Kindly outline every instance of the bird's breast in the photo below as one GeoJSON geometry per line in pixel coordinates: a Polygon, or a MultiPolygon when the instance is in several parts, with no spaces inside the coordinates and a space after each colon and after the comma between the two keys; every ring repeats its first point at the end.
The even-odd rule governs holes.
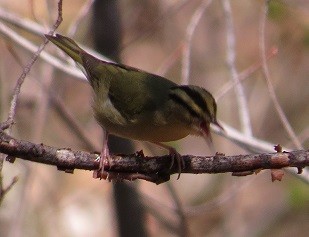
{"type": "Polygon", "coordinates": [[[165,142],[178,140],[187,136],[193,133],[192,129],[189,125],[184,123],[176,117],[171,113],[167,114],[162,113],[162,111],[145,111],[142,113],[131,118],[126,117],[121,114],[113,105],[109,100],[105,100],[104,103],[99,103],[99,105],[94,104],[93,106],[95,117],[100,125],[110,133],[122,137],[137,140],[153,142],[165,142]]]}

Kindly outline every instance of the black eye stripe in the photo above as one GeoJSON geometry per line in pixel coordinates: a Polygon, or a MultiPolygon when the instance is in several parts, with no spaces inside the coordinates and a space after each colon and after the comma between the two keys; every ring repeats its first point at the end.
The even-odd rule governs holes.
{"type": "Polygon", "coordinates": [[[191,116],[196,118],[200,118],[200,115],[189,106],[186,101],[182,100],[184,99],[182,98],[178,95],[174,93],[171,93],[170,96],[171,99],[175,102],[182,106],[189,112],[191,116]]]}
{"type": "Polygon", "coordinates": [[[206,111],[204,112],[209,116],[210,116],[210,112],[206,102],[205,101],[205,100],[199,92],[189,87],[185,86],[179,86],[172,89],[179,89],[186,93],[193,101],[197,106],[201,108],[202,111],[206,111]]]}

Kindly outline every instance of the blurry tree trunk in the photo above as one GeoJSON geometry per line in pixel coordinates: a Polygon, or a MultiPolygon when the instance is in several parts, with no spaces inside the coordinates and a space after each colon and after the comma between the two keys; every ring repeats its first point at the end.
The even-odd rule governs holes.
{"type": "MultiPolygon", "coordinates": [[[[96,0],[93,6],[93,13],[92,26],[94,42],[94,46],[97,51],[111,58],[116,61],[120,62],[120,56],[119,51],[121,39],[121,27],[120,16],[117,1],[106,1],[96,0]]],[[[116,214],[117,214],[118,230],[119,236],[147,236],[145,229],[145,216],[144,209],[139,197],[137,190],[131,186],[129,186],[125,183],[114,183],[114,195],[116,214]]],[[[134,153],[131,142],[127,140],[113,136],[109,136],[109,148],[112,153],[134,153]]]]}

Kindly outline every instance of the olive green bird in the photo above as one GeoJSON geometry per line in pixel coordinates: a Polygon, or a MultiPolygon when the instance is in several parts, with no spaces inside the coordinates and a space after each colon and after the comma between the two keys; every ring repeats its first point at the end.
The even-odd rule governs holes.
{"type": "Polygon", "coordinates": [[[102,151],[100,157],[100,168],[96,173],[96,177],[103,177],[104,167],[104,162],[109,156],[109,152],[107,144],[108,136],[110,133],[118,136],[131,139],[151,142],[169,150],[171,157],[173,157],[171,167],[177,160],[179,176],[183,166],[183,160],[173,147],[163,144],[163,142],[175,141],[190,135],[194,135],[203,136],[207,141],[211,141],[210,128],[210,122],[221,128],[216,118],[217,105],[212,95],[205,89],[197,86],[187,85],[179,85],[163,77],[153,74],[131,67],[119,64],[104,61],[94,57],[83,50],[71,39],[56,33],[56,36],[46,35],[48,39],[72,58],[77,64],[81,66],[93,90],[93,108],[96,120],[102,127],[104,131],[104,138],[102,151]]]}

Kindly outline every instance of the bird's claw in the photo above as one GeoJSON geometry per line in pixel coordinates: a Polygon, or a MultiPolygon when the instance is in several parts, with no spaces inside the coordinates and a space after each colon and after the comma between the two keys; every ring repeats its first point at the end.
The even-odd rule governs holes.
{"type": "Polygon", "coordinates": [[[99,161],[99,169],[95,170],[94,170],[93,174],[93,178],[98,179],[96,178],[102,179],[106,179],[107,175],[108,177],[108,172],[106,172],[104,168],[105,164],[104,164],[107,159],[107,162],[109,167],[111,163],[110,160],[110,156],[105,154],[103,154],[101,153],[99,157],[95,160],[98,161],[99,161]]]}
{"type": "Polygon", "coordinates": [[[178,168],[178,175],[177,180],[179,179],[182,172],[182,168],[183,169],[185,168],[185,164],[184,160],[180,154],[173,148],[170,148],[169,151],[171,158],[171,164],[169,169],[172,169],[173,165],[174,167],[175,160],[176,160],[178,168]]]}

